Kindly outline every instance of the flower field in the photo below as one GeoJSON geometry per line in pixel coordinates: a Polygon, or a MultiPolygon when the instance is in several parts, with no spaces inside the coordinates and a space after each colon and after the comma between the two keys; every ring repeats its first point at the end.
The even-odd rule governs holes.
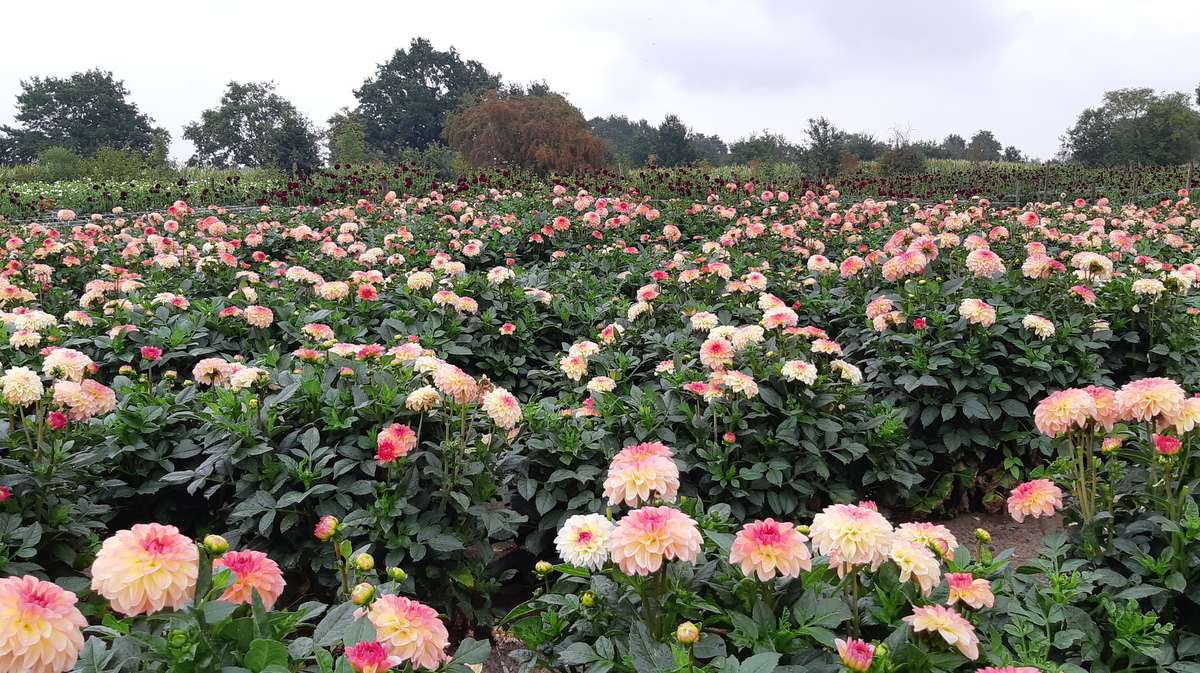
{"type": "Polygon", "coordinates": [[[832,185],[790,194],[747,183],[606,176],[547,183],[511,175],[441,184],[419,171],[397,170],[386,192],[365,179],[348,189],[295,185],[256,209],[233,211],[179,200],[147,215],[76,216],[2,226],[8,255],[0,290],[0,673],[478,671],[488,658],[488,636],[502,628],[523,643],[512,655],[526,670],[750,673],[820,671],[1200,671],[1200,517],[1192,452],[1200,416],[1199,213],[1186,188],[1151,203],[1123,204],[1090,195],[1009,209],[978,198],[937,203],[845,198],[832,185]],[[937,518],[979,510],[1064,520],[1037,558],[1017,563],[982,530],[959,540],[937,518]]]}

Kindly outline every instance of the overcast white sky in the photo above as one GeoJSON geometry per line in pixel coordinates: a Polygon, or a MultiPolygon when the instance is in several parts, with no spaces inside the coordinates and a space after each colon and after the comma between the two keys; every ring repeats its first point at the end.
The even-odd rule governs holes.
{"type": "Polygon", "coordinates": [[[1193,92],[1200,79],[1200,0],[929,0],[925,1],[799,0],[540,2],[515,0],[478,2],[201,0],[186,3],[129,1],[53,0],[6,3],[0,51],[0,123],[11,122],[20,79],[36,75],[65,75],[94,66],[109,69],[124,81],[137,105],[173,134],[172,157],[187,158],[192,147],[181,139],[182,126],[216,103],[227,80],[276,80],[280,92],[320,125],[338,108],[355,103],[352,90],[415,35],[427,36],[439,49],[453,46],[511,82],[544,79],[590,116],[619,113],[657,123],[666,113],[678,113],[690,127],[732,140],[766,128],[802,141],[806,118],[825,114],[844,130],[864,130],[885,138],[893,128],[908,129],[915,140],[991,128],[1000,141],[1040,158],[1051,157],[1080,109],[1097,103],[1103,91],[1132,85],[1193,92]]]}

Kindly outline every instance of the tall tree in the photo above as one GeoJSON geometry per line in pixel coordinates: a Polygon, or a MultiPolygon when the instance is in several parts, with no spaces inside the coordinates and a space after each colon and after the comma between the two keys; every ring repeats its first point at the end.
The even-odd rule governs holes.
{"type": "Polygon", "coordinates": [[[629,168],[643,166],[652,149],[657,130],[644,119],[634,122],[622,115],[612,115],[608,117],[595,117],[589,121],[593,134],[606,141],[614,163],[623,168],[629,168]]]}
{"type": "Polygon", "coordinates": [[[359,111],[342,108],[327,120],[326,140],[330,154],[329,161],[335,164],[360,163],[366,160],[367,156],[365,137],[365,121],[359,111]]]}
{"type": "Polygon", "coordinates": [[[1000,161],[1002,145],[990,130],[979,130],[971,139],[966,151],[966,158],[972,161],[1000,161]]]}
{"type": "Polygon", "coordinates": [[[698,158],[695,146],[691,142],[692,132],[681,120],[677,115],[668,114],[658,128],[653,143],[653,150],[659,166],[671,167],[691,163],[698,158]]]}
{"type": "Polygon", "coordinates": [[[1005,148],[1003,154],[1003,160],[1009,162],[1022,162],[1024,158],[1021,151],[1016,147],[1011,145],[1006,147],[1005,148]]]}
{"type": "Polygon", "coordinates": [[[967,141],[961,136],[957,134],[950,134],[941,142],[941,149],[948,159],[962,159],[966,158],[967,148],[967,141]]]}
{"type": "Polygon", "coordinates": [[[365,138],[368,149],[394,159],[404,147],[422,149],[442,138],[446,115],[460,107],[466,97],[486,90],[500,88],[500,77],[489,72],[478,61],[462,59],[455,48],[439,52],[426,38],[414,38],[407,50],[398,49],[389,61],[378,66],[376,74],[355,91],[365,123],[365,138]]]}
{"type": "Polygon", "coordinates": [[[50,147],[63,147],[81,156],[92,156],[102,147],[131,150],[146,158],[154,151],[156,142],[163,143],[170,138],[166,130],[152,126],[153,121],[128,99],[129,93],[121,80],[116,80],[111,72],[93,69],[64,78],[54,77],[34,78],[20,82],[21,91],[17,96],[16,126],[0,126],[0,161],[9,163],[32,162],[42,151],[50,147]]]}
{"type": "Polygon", "coordinates": [[[799,157],[801,151],[781,134],[765,131],[737,140],[731,147],[731,162],[739,164],[747,164],[752,162],[769,163],[780,163],[794,161],[799,157]]]}
{"type": "Polygon", "coordinates": [[[877,158],[887,151],[888,147],[886,143],[880,141],[871,134],[860,132],[845,134],[843,139],[844,151],[862,160],[872,160],[877,158]]]}
{"type": "Polygon", "coordinates": [[[844,151],[844,133],[835,127],[831,121],[824,117],[809,119],[806,133],[809,139],[809,144],[805,152],[805,158],[809,168],[814,174],[823,178],[836,174],[841,156],[844,151]]]}
{"type": "Polygon", "coordinates": [[[319,166],[318,137],[311,124],[290,102],[277,93],[273,82],[241,83],[231,80],[217,108],[202,111],[200,120],[186,125],[183,136],[195,144],[196,150],[189,162],[194,165],[275,167],[285,171],[294,168],[307,173],[319,166]]]}
{"type": "Polygon", "coordinates": [[[1190,97],[1183,93],[1156,94],[1150,87],[1107,91],[1099,107],[1085,109],[1063,139],[1063,152],[1073,160],[1086,165],[1099,166],[1132,163],[1145,163],[1159,165],[1176,165],[1200,158],[1200,114],[1191,104],[1190,97]]]}
{"type": "Polygon", "coordinates": [[[706,135],[696,132],[691,135],[689,139],[693,147],[697,160],[705,162],[713,166],[725,165],[729,158],[729,149],[725,142],[716,134],[706,135]]]}
{"type": "Polygon", "coordinates": [[[481,96],[477,103],[449,117],[445,124],[445,137],[450,146],[474,164],[520,166],[542,174],[602,168],[605,164],[605,143],[593,135],[584,115],[559,94],[519,95],[490,91],[481,96]]]}

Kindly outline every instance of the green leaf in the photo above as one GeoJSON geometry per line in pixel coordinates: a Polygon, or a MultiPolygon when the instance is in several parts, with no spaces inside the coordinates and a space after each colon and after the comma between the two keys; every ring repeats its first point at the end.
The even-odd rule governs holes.
{"type": "Polygon", "coordinates": [[[1085,634],[1081,631],[1076,629],[1066,629],[1055,633],[1053,641],[1054,647],[1061,650],[1065,650],[1069,648],[1076,642],[1084,638],[1085,634]]]}
{"type": "Polygon", "coordinates": [[[336,644],[342,640],[347,628],[354,620],[354,613],[357,607],[350,603],[344,603],[329,611],[324,618],[317,625],[314,630],[313,637],[317,645],[321,647],[328,647],[336,644]]]}
{"type": "Polygon", "coordinates": [[[772,673],[777,668],[781,655],[778,653],[763,653],[757,654],[742,662],[738,673],[772,673]]]}
{"type": "Polygon", "coordinates": [[[241,663],[254,673],[261,673],[270,666],[287,667],[290,662],[287,648],[281,642],[259,638],[251,642],[249,650],[241,663]]]}
{"type": "Polygon", "coordinates": [[[591,645],[583,642],[575,642],[570,645],[559,653],[559,663],[568,666],[584,665],[600,659],[593,649],[591,645]]]}
{"type": "Polygon", "coordinates": [[[630,637],[628,646],[635,670],[639,673],[666,673],[674,669],[674,658],[670,647],[654,640],[644,624],[639,622],[634,626],[634,630],[630,637]]]}
{"type": "Polygon", "coordinates": [[[454,654],[453,659],[455,662],[465,664],[481,664],[486,661],[490,654],[491,650],[490,643],[486,640],[476,640],[472,638],[466,638],[460,644],[454,654]]]}
{"type": "Polygon", "coordinates": [[[1114,597],[1119,600],[1132,599],[1141,599],[1161,593],[1164,589],[1160,587],[1148,585],[1137,585],[1121,591],[1114,597]]]}

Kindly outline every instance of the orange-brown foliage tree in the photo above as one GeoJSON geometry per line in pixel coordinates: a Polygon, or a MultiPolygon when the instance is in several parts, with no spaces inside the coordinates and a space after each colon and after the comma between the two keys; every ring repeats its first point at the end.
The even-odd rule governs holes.
{"type": "Polygon", "coordinates": [[[449,145],[474,164],[519,166],[543,174],[551,172],[565,173],[603,168],[606,164],[606,143],[595,137],[581,112],[558,94],[515,96],[489,91],[483,95],[477,103],[447,119],[444,134],[449,145]]]}

